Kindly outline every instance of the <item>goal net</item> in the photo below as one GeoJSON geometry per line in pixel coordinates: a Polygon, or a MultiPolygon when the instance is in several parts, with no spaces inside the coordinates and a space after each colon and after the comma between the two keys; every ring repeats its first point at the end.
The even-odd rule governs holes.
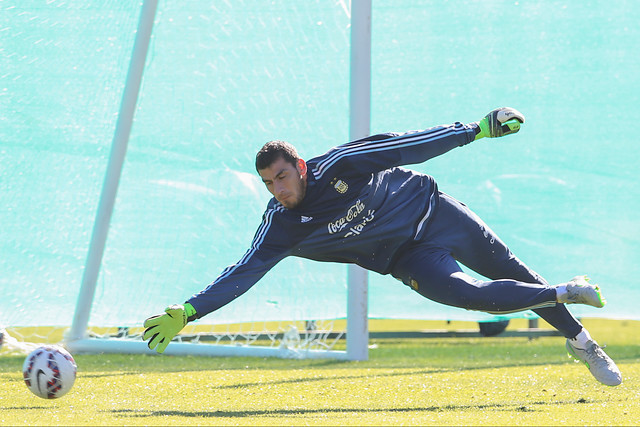
{"type": "MultiPolygon", "coordinates": [[[[28,288],[7,287],[2,300],[7,342],[54,342],[65,340],[75,312],[87,311],[88,321],[83,340],[67,343],[75,351],[144,351],[141,321],[172,303],[180,303],[203,288],[228,265],[243,257],[270,197],[252,168],[255,152],[269,139],[299,140],[300,154],[308,157],[349,136],[349,7],[339,2],[327,7],[315,2],[291,8],[289,1],[262,5],[251,1],[230,3],[214,2],[161,2],[157,9],[135,116],[97,279],[93,301],[77,297],[91,236],[94,219],[104,200],[97,198],[105,188],[114,153],[109,144],[121,119],[120,98],[130,81],[129,60],[135,52],[143,20],[140,4],[82,5],[28,2],[7,9],[3,24],[9,39],[7,56],[18,59],[2,80],[10,89],[7,100],[18,119],[14,135],[4,134],[11,190],[8,207],[14,209],[10,255],[1,262],[18,267],[10,281],[28,288]]],[[[166,353],[240,354],[269,355],[288,357],[346,357],[344,338],[347,327],[347,267],[287,258],[239,300],[186,327],[166,353]]]]}

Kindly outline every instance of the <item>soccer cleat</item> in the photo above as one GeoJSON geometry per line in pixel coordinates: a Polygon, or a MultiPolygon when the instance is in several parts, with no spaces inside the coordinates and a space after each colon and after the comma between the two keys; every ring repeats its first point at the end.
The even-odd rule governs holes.
{"type": "Polygon", "coordinates": [[[581,304],[590,305],[601,309],[606,303],[606,301],[602,295],[598,285],[591,285],[588,281],[587,276],[576,276],[565,285],[567,292],[560,302],[568,304],[581,304]]]}
{"type": "Polygon", "coordinates": [[[613,360],[608,356],[596,342],[591,340],[587,341],[587,345],[586,349],[581,349],[573,345],[570,339],[566,339],[566,348],[570,356],[584,363],[596,379],[603,384],[610,386],[616,386],[622,383],[622,376],[620,371],[613,360]]]}

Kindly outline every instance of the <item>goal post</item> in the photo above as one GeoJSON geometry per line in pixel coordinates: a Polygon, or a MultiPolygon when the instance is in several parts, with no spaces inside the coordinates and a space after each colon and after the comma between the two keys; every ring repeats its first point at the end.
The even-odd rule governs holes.
{"type": "MultiPolygon", "coordinates": [[[[119,334],[96,334],[90,331],[90,320],[94,297],[121,174],[134,117],[157,6],[157,0],[144,0],[142,7],[139,22],[106,172],[98,207],[72,325],[65,339],[66,348],[75,353],[153,353],[140,338],[140,332],[119,334]]],[[[185,342],[180,335],[167,348],[164,354],[173,355],[276,357],[291,358],[326,358],[350,360],[366,360],[368,356],[367,271],[354,265],[349,265],[347,277],[346,331],[338,332],[309,329],[310,322],[300,329],[289,325],[275,332],[264,331],[239,333],[247,343],[259,343],[264,334],[269,337],[265,345],[238,345],[238,339],[229,344],[201,344],[200,335],[196,334],[195,342],[185,342]],[[340,338],[346,338],[346,349],[336,350],[333,346],[340,338]]],[[[365,137],[369,133],[371,56],[371,0],[351,0],[350,90],[349,102],[350,116],[350,139],[365,137]]],[[[219,341],[222,334],[218,333],[215,340],[219,341]]],[[[232,332],[226,335],[234,335],[238,333],[232,332]]]]}
{"type": "MultiPolygon", "coordinates": [[[[351,141],[368,136],[370,131],[371,89],[371,17],[372,11],[371,0],[351,0],[351,34],[350,57],[350,95],[349,99],[350,113],[349,121],[350,125],[349,137],[351,141]]],[[[348,273],[348,324],[347,343],[350,359],[359,360],[366,360],[368,356],[368,278],[367,271],[356,265],[350,265],[348,273]]]]}

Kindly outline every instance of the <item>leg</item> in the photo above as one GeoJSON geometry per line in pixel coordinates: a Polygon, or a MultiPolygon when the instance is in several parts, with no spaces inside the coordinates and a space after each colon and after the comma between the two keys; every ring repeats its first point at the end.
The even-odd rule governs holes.
{"type": "Polygon", "coordinates": [[[441,192],[438,210],[429,226],[429,230],[417,247],[409,251],[412,255],[403,255],[396,265],[393,274],[411,285],[410,276],[418,285],[420,293],[428,298],[451,305],[496,313],[532,309],[545,320],[569,338],[575,337],[583,327],[569,312],[563,304],[556,304],[556,293],[545,280],[519,260],[484,222],[463,204],[441,192]],[[459,261],[476,272],[492,280],[484,282],[476,280],[463,273],[455,261],[459,261]]]}
{"type": "Polygon", "coordinates": [[[532,308],[539,304],[535,312],[567,337],[566,347],[571,355],[584,362],[597,380],[604,384],[614,386],[622,383],[622,376],[615,363],[596,343],[562,304],[554,303],[557,299],[556,290],[550,287],[542,278],[514,256],[502,241],[472,212],[463,204],[442,193],[437,211],[424,238],[401,256],[391,273],[427,297],[446,304],[492,312],[503,312],[521,305],[521,309],[532,308]],[[461,271],[456,259],[475,271],[493,280],[485,282],[475,280],[461,271]],[[545,302],[553,302],[550,306],[543,308],[545,302]]]}
{"type": "Polygon", "coordinates": [[[392,271],[392,275],[411,287],[425,297],[437,302],[452,306],[473,310],[483,311],[496,314],[516,312],[541,307],[554,306],[556,302],[555,290],[551,287],[538,284],[521,282],[509,279],[486,281],[477,280],[462,271],[454,258],[445,250],[426,243],[414,245],[409,249],[398,259],[392,271]]]}

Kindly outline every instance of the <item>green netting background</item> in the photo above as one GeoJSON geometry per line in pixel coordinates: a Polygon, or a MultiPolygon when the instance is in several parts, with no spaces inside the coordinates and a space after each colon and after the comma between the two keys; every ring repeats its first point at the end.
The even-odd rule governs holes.
{"type": "MultiPolygon", "coordinates": [[[[636,1],[588,2],[441,1],[375,0],[373,6],[371,133],[425,128],[442,123],[476,121],[493,108],[506,105],[520,109],[528,120],[518,136],[472,144],[414,168],[434,175],[443,190],[467,203],[533,268],[554,284],[586,272],[604,287],[609,303],[605,309],[572,308],[581,317],[638,318],[640,242],[637,133],[633,130],[639,106],[639,14],[636,1]]],[[[254,153],[269,139],[284,139],[296,144],[306,159],[348,140],[349,36],[349,1],[190,1],[160,0],[138,106],[90,321],[94,325],[135,325],[149,315],[200,290],[245,253],[269,197],[253,170],[254,153]]],[[[0,0],[0,325],[71,324],[141,6],[141,2],[0,0]]],[[[205,319],[210,322],[339,318],[346,315],[346,266],[291,259],[280,264],[245,296],[205,319]]],[[[369,309],[370,317],[487,320],[489,315],[441,306],[423,299],[391,278],[370,274],[369,309]]]]}

